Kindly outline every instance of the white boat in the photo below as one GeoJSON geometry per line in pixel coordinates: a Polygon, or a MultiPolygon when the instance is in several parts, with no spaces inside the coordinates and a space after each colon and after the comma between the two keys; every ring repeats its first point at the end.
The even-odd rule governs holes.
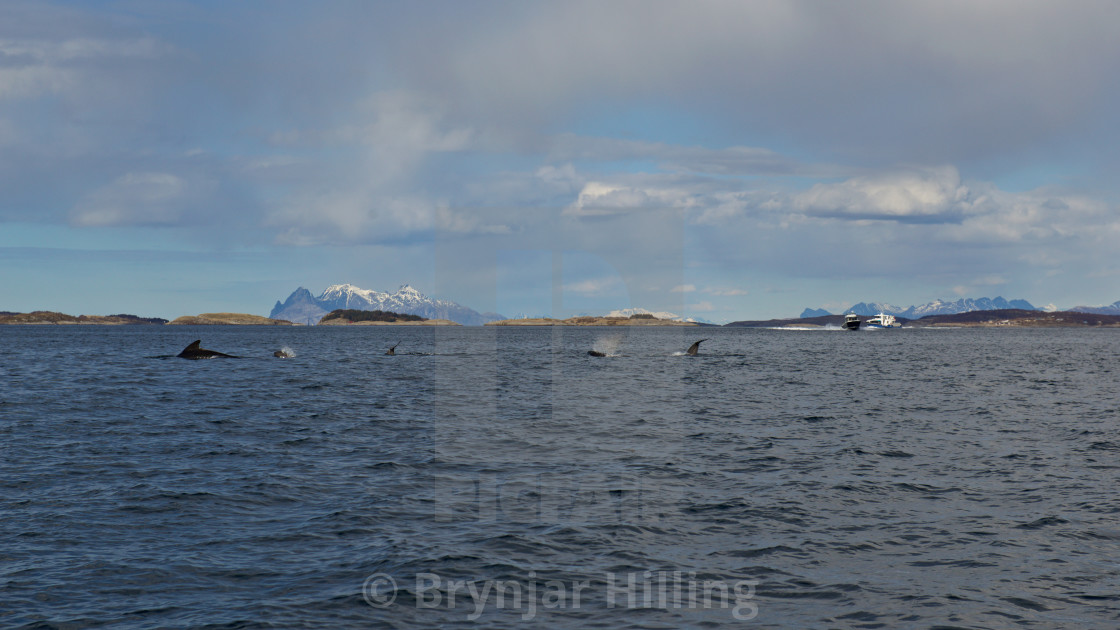
{"type": "Polygon", "coordinates": [[[844,322],[842,326],[846,330],[855,331],[859,329],[861,322],[858,315],[854,314],[847,314],[844,322]]]}
{"type": "Polygon", "coordinates": [[[901,328],[902,324],[898,322],[893,315],[881,313],[869,319],[863,323],[863,326],[868,329],[901,328]]]}

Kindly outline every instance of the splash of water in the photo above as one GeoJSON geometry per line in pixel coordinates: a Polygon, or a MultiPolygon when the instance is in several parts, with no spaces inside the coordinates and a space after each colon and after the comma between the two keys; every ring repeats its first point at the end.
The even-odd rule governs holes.
{"type": "Polygon", "coordinates": [[[608,356],[619,356],[618,351],[622,341],[621,334],[597,338],[592,345],[592,349],[608,356]]]}

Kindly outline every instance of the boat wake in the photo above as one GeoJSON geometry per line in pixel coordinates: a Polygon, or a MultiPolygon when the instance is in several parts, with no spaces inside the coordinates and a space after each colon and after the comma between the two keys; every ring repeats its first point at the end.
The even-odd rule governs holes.
{"type": "Polygon", "coordinates": [[[767,330],[790,331],[796,331],[800,332],[809,331],[823,332],[844,331],[845,329],[839,326],[831,324],[821,326],[787,326],[765,327],[767,330]]]}

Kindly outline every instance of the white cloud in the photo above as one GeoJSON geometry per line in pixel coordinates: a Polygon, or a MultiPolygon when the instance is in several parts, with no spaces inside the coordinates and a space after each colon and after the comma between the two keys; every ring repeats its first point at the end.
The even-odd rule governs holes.
{"type": "Polygon", "coordinates": [[[695,292],[697,289],[695,285],[691,284],[684,284],[682,285],[678,285],[671,289],[670,292],[677,293],[686,293],[695,292]]]}
{"type": "Polygon", "coordinates": [[[808,190],[793,197],[793,207],[802,212],[823,216],[845,216],[858,218],[899,220],[928,219],[948,221],[959,220],[969,209],[969,189],[962,185],[957,169],[951,166],[937,168],[919,169],[852,178],[838,183],[818,183],[808,190]]]}
{"type": "Polygon", "coordinates": [[[957,242],[1001,242],[1005,243],[1026,242],[1047,243],[1054,245],[1077,238],[1095,239],[1099,235],[1116,230],[1118,223],[1114,208],[1103,202],[1077,195],[1051,194],[1044,190],[1015,193],[1003,191],[989,184],[984,184],[973,202],[973,213],[958,225],[946,226],[946,239],[957,242]]]}
{"type": "Polygon", "coordinates": [[[689,193],[684,190],[675,188],[644,188],[622,185],[618,185],[597,181],[593,181],[586,184],[580,192],[575,202],[564,210],[564,214],[570,216],[603,216],[624,213],[642,209],[687,208],[693,205],[689,193]]]}

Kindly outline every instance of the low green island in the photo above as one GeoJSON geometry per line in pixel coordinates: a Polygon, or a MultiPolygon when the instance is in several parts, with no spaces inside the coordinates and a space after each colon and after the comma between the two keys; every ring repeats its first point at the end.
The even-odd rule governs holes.
{"type": "Polygon", "coordinates": [[[432,326],[457,326],[461,324],[445,319],[428,319],[417,315],[397,313],[389,311],[374,310],[370,311],[354,309],[337,309],[320,318],[318,325],[409,325],[432,326]]]}
{"type": "Polygon", "coordinates": [[[240,313],[205,313],[195,316],[183,316],[171,321],[168,325],[255,325],[288,326],[297,325],[289,321],[269,318],[256,315],[240,313]]]}

